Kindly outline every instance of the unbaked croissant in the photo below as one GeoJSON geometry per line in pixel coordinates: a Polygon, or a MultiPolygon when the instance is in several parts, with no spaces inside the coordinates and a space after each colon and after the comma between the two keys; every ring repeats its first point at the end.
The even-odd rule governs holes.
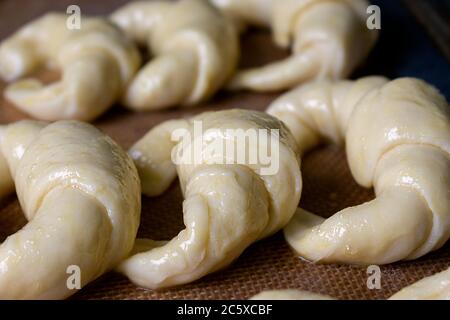
{"type": "Polygon", "coordinates": [[[270,290],[264,291],[250,298],[250,300],[335,300],[328,296],[295,289],[285,289],[283,290],[270,290]]]}
{"type": "Polygon", "coordinates": [[[23,121],[5,126],[0,126],[0,153],[8,163],[8,169],[0,165],[0,180],[14,178],[17,194],[22,208],[29,222],[21,230],[7,238],[0,246],[0,299],[58,299],[67,297],[77,291],[68,289],[68,267],[74,265],[81,269],[81,287],[114,267],[131,252],[140,220],[140,184],[137,171],[130,157],[112,140],[90,125],[73,121],[61,121],[47,126],[43,123],[32,121],[23,121]]]}
{"type": "MultiPolygon", "coordinates": [[[[450,300],[450,268],[434,275],[423,279],[401,290],[389,298],[389,300],[450,300]]],[[[272,290],[264,291],[250,298],[250,300],[333,300],[334,298],[327,296],[299,290],[291,289],[287,289],[283,290],[272,290]]]]}
{"type": "Polygon", "coordinates": [[[292,47],[293,54],[287,59],[258,68],[238,72],[229,85],[230,89],[248,89],[256,91],[271,91],[291,88],[308,80],[328,78],[333,79],[345,78],[364,60],[375,43],[377,36],[377,30],[369,30],[366,25],[368,2],[364,0],[334,0],[328,1],[312,0],[210,0],[217,6],[240,22],[263,26],[271,27],[273,31],[273,36],[277,45],[284,48],[292,47]]]}
{"type": "Polygon", "coordinates": [[[207,99],[223,86],[235,70],[238,57],[238,37],[232,22],[214,8],[206,0],[183,0],[178,2],[156,1],[143,1],[133,2],[113,13],[111,19],[131,37],[142,44],[147,45],[154,57],[138,74],[131,83],[124,97],[124,105],[136,110],[144,110],[161,109],[177,105],[191,106],[207,99]]]}
{"type": "MultiPolygon", "coordinates": [[[[450,300],[450,268],[434,275],[423,279],[401,290],[389,298],[389,300],[450,300]]],[[[287,289],[283,290],[272,290],[264,291],[250,298],[250,300],[335,300],[332,297],[294,289],[287,289]]]]}
{"type": "Polygon", "coordinates": [[[427,277],[401,290],[389,298],[391,300],[450,300],[450,267],[448,269],[429,277],[427,277]]]}
{"type": "Polygon", "coordinates": [[[67,28],[66,23],[67,16],[63,14],[49,13],[28,24],[0,44],[0,77],[8,81],[14,81],[35,71],[41,67],[46,66],[55,67],[61,70],[62,76],[61,80],[46,86],[36,79],[25,79],[14,82],[5,89],[5,97],[26,113],[38,119],[53,121],[55,120],[70,119],[88,121],[95,119],[110,107],[119,98],[127,84],[137,71],[140,65],[140,55],[133,43],[127,38],[115,26],[103,19],[97,18],[82,18],[80,29],[71,30],[67,28]]]}
{"type": "Polygon", "coordinates": [[[137,254],[125,260],[118,269],[140,286],[154,289],[187,283],[226,266],[239,256],[250,244],[279,230],[290,220],[297,207],[302,186],[298,155],[296,151],[295,142],[286,127],[278,120],[264,113],[254,111],[231,110],[205,113],[188,120],[175,120],[164,123],[154,128],[135,145],[131,148],[130,153],[136,164],[142,181],[143,192],[148,195],[156,195],[164,191],[176,176],[177,172],[185,199],[183,206],[185,229],[168,243],[159,243],[149,240],[138,240],[135,250],[137,254]],[[255,162],[239,162],[238,153],[212,152],[211,146],[228,145],[247,154],[257,153],[279,142],[279,153],[272,147],[272,159],[279,162],[278,171],[264,173],[265,163],[259,160],[255,162]],[[228,130],[241,130],[245,132],[260,132],[266,139],[246,143],[228,130]],[[203,131],[199,133],[195,127],[201,122],[203,131]],[[171,137],[182,138],[179,143],[172,141],[171,137]]]}
{"type": "Polygon", "coordinates": [[[447,101],[435,88],[420,80],[412,78],[403,78],[392,81],[379,77],[367,77],[357,81],[319,82],[305,85],[288,93],[277,100],[269,107],[268,113],[281,119],[290,129],[303,154],[324,139],[338,143],[346,142],[347,159],[352,173],[357,182],[364,187],[374,187],[376,198],[359,206],[347,208],[326,219],[300,209],[284,230],[287,241],[302,256],[313,261],[370,264],[384,264],[404,259],[415,259],[442,246],[450,237],[450,112],[447,101]]]}

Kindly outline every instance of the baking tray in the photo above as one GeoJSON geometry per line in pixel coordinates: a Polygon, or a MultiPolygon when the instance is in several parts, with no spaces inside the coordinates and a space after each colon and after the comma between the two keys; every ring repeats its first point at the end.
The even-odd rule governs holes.
{"type": "MultiPolygon", "coordinates": [[[[93,282],[74,295],[71,299],[246,299],[262,290],[296,288],[329,295],[339,299],[385,299],[402,288],[422,278],[443,270],[450,266],[450,244],[417,260],[381,266],[381,289],[371,289],[367,287],[368,274],[365,266],[358,266],[331,264],[314,264],[300,260],[288,246],[280,233],[252,245],[231,266],[190,284],[158,291],[147,290],[134,285],[121,275],[111,272],[93,282]]],[[[379,73],[390,77],[413,76],[422,78],[438,87],[449,99],[450,93],[449,65],[439,48],[439,41],[433,41],[425,30],[410,13],[407,1],[372,1],[381,7],[382,25],[380,40],[365,66],[355,72],[354,77],[379,73]]],[[[355,183],[347,166],[344,149],[334,146],[323,146],[305,155],[302,166],[304,185],[301,202],[302,207],[326,217],[345,207],[359,204],[373,198],[373,191],[362,188],[355,183]]],[[[155,125],[169,119],[191,116],[203,111],[233,108],[264,110],[279,94],[232,93],[220,92],[212,101],[193,109],[174,109],[165,111],[144,113],[133,113],[117,105],[93,123],[108,134],[125,148],[129,147],[155,125]]],[[[65,11],[69,4],[79,4],[83,14],[107,14],[123,4],[125,0],[96,1],[62,0],[57,1],[9,0],[0,0],[0,39],[10,34],[24,23],[50,10],[65,11]]],[[[182,198],[179,185],[175,182],[164,195],[154,198],[143,197],[143,207],[139,237],[147,237],[157,240],[170,239],[182,229],[182,198]]],[[[256,66],[285,57],[287,52],[276,48],[271,41],[270,34],[263,30],[252,30],[242,38],[242,67],[256,66]]],[[[26,224],[16,196],[11,196],[0,201],[0,242],[26,224]]],[[[28,118],[0,97],[0,124],[28,118]]],[[[39,73],[39,78],[49,81],[56,79],[58,75],[43,71],[39,73]]],[[[0,92],[5,85],[0,82],[0,92]]]]}

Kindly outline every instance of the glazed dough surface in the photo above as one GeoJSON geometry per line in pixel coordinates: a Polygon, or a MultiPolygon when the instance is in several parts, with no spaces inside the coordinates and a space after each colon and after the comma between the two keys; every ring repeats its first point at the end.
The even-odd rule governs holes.
{"type": "Polygon", "coordinates": [[[445,99],[435,88],[420,80],[412,78],[403,78],[391,81],[380,77],[367,77],[357,81],[319,82],[302,86],[282,96],[269,107],[268,113],[281,119],[290,128],[303,154],[324,140],[339,143],[346,142],[347,159],[352,173],[357,182],[364,187],[374,187],[376,198],[358,206],[346,208],[326,220],[300,208],[284,231],[287,241],[300,255],[312,261],[369,264],[384,264],[406,259],[415,259],[441,247],[449,239],[450,232],[450,110],[445,99]]]}
{"type": "MultiPolygon", "coordinates": [[[[284,125],[276,119],[264,113],[253,111],[229,110],[204,113],[188,120],[173,120],[162,124],[154,128],[130,149],[130,153],[136,164],[142,181],[143,192],[148,195],[157,195],[163,192],[178,175],[185,199],[183,205],[185,229],[169,242],[160,243],[150,240],[138,240],[135,250],[137,254],[124,261],[118,269],[139,286],[155,289],[191,282],[228,265],[240,255],[250,244],[275,232],[284,226],[289,221],[298,205],[302,185],[299,164],[299,159],[294,140],[284,125]],[[248,152],[254,152],[266,146],[259,139],[257,143],[243,143],[229,133],[227,129],[240,129],[244,130],[271,129],[279,130],[280,144],[279,153],[274,155],[279,161],[279,170],[273,175],[260,175],[262,162],[244,164],[235,162],[236,158],[226,153],[208,153],[207,148],[213,143],[229,143],[248,152]],[[194,162],[180,161],[188,152],[194,151],[206,156],[192,161],[194,162]],[[171,133],[178,128],[185,129],[181,137],[189,137],[179,142],[171,141],[171,133]],[[196,121],[203,124],[203,134],[195,136],[194,131],[196,121]],[[194,142],[203,137],[205,142],[197,149],[194,142]],[[175,154],[176,165],[170,161],[171,154],[175,154]],[[221,165],[217,160],[230,160],[221,165]]],[[[268,141],[279,140],[268,131],[268,141]]]]}
{"type": "Polygon", "coordinates": [[[81,29],[70,29],[66,27],[67,14],[49,13],[24,26],[0,44],[0,77],[7,81],[14,81],[4,90],[5,97],[26,113],[38,119],[51,121],[67,119],[91,121],[107,110],[120,96],[140,65],[141,59],[138,51],[132,42],[114,26],[105,19],[81,17],[81,29]],[[34,78],[18,80],[36,71],[42,67],[56,68],[62,73],[60,81],[47,85],[34,78]]]}
{"type": "MultiPolygon", "coordinates": [[[[23,121],[0,127],[0,154],[7,163],[7,168],[0,166],[0,179],[12,181],[10,174],[14,177],[17,195],[28,224],[5,240],[0,247],[0,299],[63,299],[77,291],[67,289],[67,268],[72,265],[79,266],[81,273],[81,287],[114,267],[130,253],[134,243],[140,219],[140,185],[137,171],[130,157],[112,140],[90,125],[72,121],[62,121],[49,125],[34,121],[23,121]]],[[[10,184],[8,190],[14,189],[10,184]]]]}
{"type": "Polygon", "coordinates": [[[138,42],[147,46],[154,56],[139,72],[128,88],[124,100],[125,105],[136,110],[146,110],[161,109],[177,105],[190,106],[197,104],[207,99],[225,84],[236,68],[238,57],[238,37],[233,23],[207,2],[203,0],[183,0],[178,2],[156,1],[142,1],[132,2],[112,14],[111,19],[131,37],[138,42]]]}
{"type": "Polygon", "coordinates": [[[390,300],[450,300],[450,268],[434,275],[423,279],[401,290],[397,293],[390,297],[390,300]]]}
{"type": "Polygon", "coordinates": [[[293,53],[289,58],[258,68],[240,71],[228,86],[232,89],[247,89],[257,91],[270,91],[288,89],[307,81],[327,78],[332,79],[346,78],[358,65],[362,63],[376,42],[377,36],[377,30],[369,30],[366,25],[368,2],[364,0],[281,0],[209,0],[215,5],[237,21],[239,26],[247,24],[270,27],[273,33],[273,37],[277,45],[283,48],[291,48],[293,53]]]}

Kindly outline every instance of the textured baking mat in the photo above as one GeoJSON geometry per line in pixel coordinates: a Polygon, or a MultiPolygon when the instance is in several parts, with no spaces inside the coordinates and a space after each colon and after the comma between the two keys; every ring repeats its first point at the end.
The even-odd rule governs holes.
{"type": "MultiPolygon", "coordinates": [[[[154,291],[138,288],[121,275],[111,272],[90,284],[74,295],[72,299],[245,299],[263,290],[271,289],[297,288],[330,295],[340,299],[385,299],[402,288],[420,279],[445,269],[450,265],[450,244],[418,260],[381,266],[381,289],[367,289],[367,267],[331,264],[317,265],[299,260],[284,241],[282,234],[278,233],[251,246],[228,268],[207,276],[191,284],[159,291],[154,291]]],[[[360,187],[354,182],[347,165],[344,151],[336,146],[325,146],[310,153],[304,158],[302,168],[304,183],[301,204],[304,208],[326,217],[345,207],[358,204],[373,198],[373,192],[360,187]]],[[[138,114],[127,111],[120,106],[116,106],[94,123],[126,149],[156,124],[168,119],[190,116],[199,112],[229,108],[242,108],[263,110],[278,94],[263,94],[241,93],[232,94],[220,93],[213,101],[195,109],[185,110],[178,109],[160,112],[138,114]]],[[[155,198],[143,197],[142,218],[138,236],[159,240],[170,239],[182,229],[182,198],[178,184],[174,183],[163,196],[155,198]]],[[[24,22],[45,12],[50,8],[64,10],[68,4],[78,3],[90,13],[108,13],[124,0],[108,1],[108,8],[104,8],[105,1],[33,1],[23,0],[23,10],[14,11],[14,1],[0,0],[0,38],[8,34],[24,22]]],[[[253,31],[243,39],[244,56],[242,64],[246,66],[256,65],[284,57],[287,53],[272,47],[267,32],[253,31]]],[[[21,228],[26,223],[15,195],[0,201],[0,241],[21,228]]],[[[28,118],[0,97],[0,124],[28,118]]],[[[46,81],[54,80],[58,76],[44,72],[39,76],[46,81]]],[[[377,70],[372,63],[369,69],[371,73],[377,70]]],[[[357,74],[365,74],[364,69],[357,74]]],[[[0,93],[3,86],[0,82],[0,93]]]]}

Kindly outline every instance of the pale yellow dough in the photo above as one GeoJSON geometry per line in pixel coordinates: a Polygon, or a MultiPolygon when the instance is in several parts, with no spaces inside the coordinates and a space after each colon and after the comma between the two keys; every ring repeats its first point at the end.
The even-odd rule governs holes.
{"type": "Polygon", "coordinates": [[[324,140],[340,143],[346,142],[347,159],[352,173],[357,182],[364,187],[374,187],[376,198],[358,206],[346,208],[326,220],[300,208],[284,231],[287,241],[301,256],[312,261],[366,264],[385,264],[404,259],[415,259],[441,247],[450,237],[450,111],[447,101],[435,88],[420,80],[412,78],[403,78],[391,81],[380,77],[367,77],[356,81],[320,82],[305,85],[282,96],[269,107],[268,113],[279,118],[290,128],[303,154],[324,140]]]}
{"type": "MultiPolygon", "coordinates": [[[[139,224],[140,214],[140,184],[137,171],[130,157],[111,139],[90,125],[72,121],[62,121],[49,125],[34,121],[23,121],[0,127],[0,181],[15,181],[17,195],[24,213],[29,222],[26,226],[6,239],[0,246],[0,299],[63,299],[76,292],[67,288],[68,266],[75,265],[81,269],[81,287],[114,267],[129,254],[133,246],[139,224]]],[[[2,196],[14,188],[12,183],[0,190],[2,196]]]]}
{"type": "Polygon", "coordinates": [[[26,113],[38,119],[53,121],[67,119],[91,121],[103,113],[118,100],[128,83],[138,70],[141,60],[138,50],[132,42],[120,30],[104,19],[81,17],[81,29],[70,29],[66,27],[67,14],[49,13],[27,24],[0,44],[0,77],[7,81],[14,81],[4,90],[5,97],[26,113]],[[61,80],[46,86],[37,79],[18,79],[29,75],[44,66],[61,70],[61,80]]]}
{"type": "Polygon", "coordinates": [[[401,290],[397,293],[390,297],[390,300],[450,300],[450,268],[434,275],[423,279],[401,290]]]}
{"type": "MultiPolygon", "coordinates": [[[[450,268],[434,275],[423,279],[401,290],[389,298],[389,300],[450,300],[450,268]]],[[[264,291],[250,298],[250,300],[335,300],[332,297],[294,289],[287,289],[283,290],[272,290],[264,291]]]]}
{"type": "Polygon", "coordinates": [[[284,290],[272,290],[264,291],[250,298],[250,300],[335,300],[328,296],[299,290],[291,289],[286,289],[284,290]]]}
{"type": "MultiPolygon", "coordinates": [[[[185,199],[183,206],[185,229],[167,243],[159,243],[149,240],[138,240],[135,250],[137,254],[124,261],[118,269],[138,285],[154,289],[187,283],[226,266],[238,257],[250,244],[275,232],[284,226],[290,220],[298,205],[302,184],[299,163],[299,159],[294,140],[285,126],[277,119],[261,112],[240,110],[222,111],[204,113],[188,120],[174,120],[166,122],[154,128],[130,149],[130,153],[136,164],[142,181],[143,192],[148,195],[157,195],[163,192],[178,175],[185,199]],[[248,152],[257,151],[263,147],[260,142],[243,144],[231,134],[227,133],[227,129],[255,130],[260,129],[279,129],[280,145],[279,154],[273,153],[279,161],[279,169],[274,175],[259,175],[262,163],[236,164],[236,159],[225,153],[207,153],[206,148],[213,143],[229,143],[248,152]],[[195,160],[191,164],[184,162],[178,162],[182,155],[194,150],[206,156],[195,160]],[[186,143],[181,142],[177,143],[171,140],[171,133],[180,128],[186,129],[181,137],[189,137],[186,143]],[[197,136],[193,133],[194,121],[202,121],[203,133],[197,136]],[[203,137],[209,143],[200,144],[200,149],[196,149],[194,141],[203,137]],[[226,159],[233,164],[218,164],[218,159],[222,160],[226,159]],[[177,165],[170,161],[172,151],[174,152],[177,165]]],[[[267,130],[269,141],[279,140],[267,130]]]]}
{"type": "Polygon", "coordinates": [[[369,29],[366,25],[368,2],[364,0],[254,0],[209,0],[214,4],[237,21],[239,26],[247,24],[270,27],[273,32],[273,37],[277,45],[283,48],[291,48],[293,53],[289,58],[258,68],[240,71],[230,83],[229,88],[234,89],[247,89],[257,91],[271,91],[291,88],[306,81],[325,78],[338,79],[347,77],[356,67],[362,63],[376,42],[378,31],[369,29]]]}
{"type": "Polygon", "coordinates": [[[206,100],[225,84],[236,68],[238,57],[238,35],[233,23],[204,0],[182,0],[178,2],[162,1],[142,1],[132,2],[112,14],[111,19],[131,37],[141,44],[146,45],[154,57],[141,69],[128,88],[123,100],[125,105],[136,110],[151,110],[167,108],[176,105],[191,106],[206,100]]]}

